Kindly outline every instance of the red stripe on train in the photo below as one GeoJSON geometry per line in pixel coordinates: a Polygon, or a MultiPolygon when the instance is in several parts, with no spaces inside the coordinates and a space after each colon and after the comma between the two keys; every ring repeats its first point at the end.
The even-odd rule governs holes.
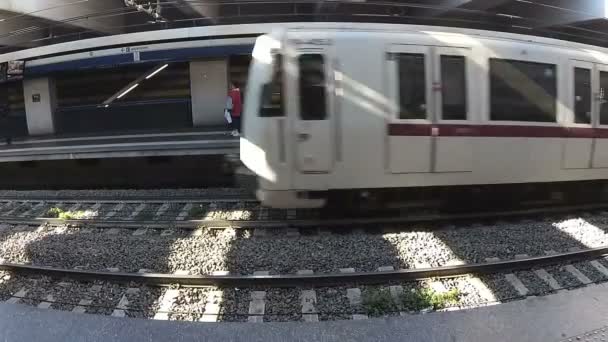
{"type": "Polygon", "coordinates": [[[388,125],[388,134],[391,136],[457,136],[480,137],[514,137],[551,138],[555,137],[560,138],[608,138],[608,129],[602,128],[560,127],[536,126],[500,125],[474,125],[440,124],[435,125],[427,124],[398,124],[394,123],[388,125]]]}

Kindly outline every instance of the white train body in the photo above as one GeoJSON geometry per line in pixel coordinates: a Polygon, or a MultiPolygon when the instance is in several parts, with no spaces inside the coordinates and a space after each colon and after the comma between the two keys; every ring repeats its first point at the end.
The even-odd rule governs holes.
{"type": "Polygon", "coordinates": [[[305,24],[300,28],[279,31],[257,38],[245,98],[241,159],[258,177],[257,197],[270,207],[313,207],[324,205],[323,196],[307,198],[331,190],[554,182],[608,179],[608,109],[603,96],[608,83],[608,49],[530,36],[461,29],[399,25],[328,25],[330,29],[305,24]],[[273,76],[276,80],[272,99],[273,76]]]}

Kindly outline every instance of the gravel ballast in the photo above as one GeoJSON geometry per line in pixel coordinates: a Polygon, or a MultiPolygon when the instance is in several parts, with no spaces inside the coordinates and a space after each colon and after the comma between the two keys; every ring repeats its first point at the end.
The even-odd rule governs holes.
{"type": "Polygon", "coordinates": [[[260,239],[248,231],[237,231],[230,229],[205,231],[196,237],[186,230],[176,230],[166,236],[160,233],[164,229],[148,230],[142,235],[132,235],[135,230],[123,229],[114,230],[95,229],[84,235],[79,228],[51,227],[6,226],[0,232],[0,252],[6,261],[68,268],[79,267],[100,270],[117,266],[121,271],[134,272],[142,268],[157,272],[170,273],[180,270],[188,270],[194,274],[208,274],[214,271],[228,271],[234,274],[251,274],[259,270],[268,270],[272,274],[292,274],[307,268],[317,273],[333,273],[342,268],[353,268],[357,271],[373,271],[382,266],[392,266],[396,269],[415,268],[422,265],[439,266],[454,262],[481,262],[490,257],[512,260],[518,253],[532,256],[545,255],[545,250],[566,251],[571,247],[586,248],[586,244],[596,247],[608,244],[608,236],[600,229],[587,223],[582,224],[579,218],[554,223],[508,224],[502,226],[433,231],[420,231],[380,234],[323,234],[289,237],[285,234],[260,239]]]}
{"type": "MultiPolygon", "coordinates": [[[[608,245],[608,236],[604,231],[607,219],[601,213],[584,219],[575,217],[559,220],[510,223],[428,231],[424,228],[386,233],[334,233],[289,234],[285,231],[268,231],[264,237],[252,230],[200,230],[195,234],[191,231],[171,228],[140,230],[141,235],[133,235],[134,229],[91,229],[62,226],[0,226],[0,253],[5,261],[57,267],[102,270],[112,267],[124,272],[136,272],[143,268],[153,272],[170,273],[185,269],[192,274],[208,274],[215,271],[227,271],[236,275],[248,275],[258,271],[268,271],[272,274],[294,274],[299,270],[312,270],[318,274],[338,272],[342,268],[353,268],[357,271],[375,271],[382,266],[392,266],[396,269],[446,265],[457,262],[473,263],[496,257],[506,261],[520,254],[535,256],[547,255],[547,251],[564,252],[576,247],[581,249],[608,245]]],[[[136,284],[102,284],[97,292],[90,292],[94,284],[76,283],[67,287],[43,277],[25,278],[0,273],[0,299],[5,300],[24,286],[32,289],[24,303],[37,306],[50,293],[59,302],[51,307],[70,311],[79,298],[90,298],[94,300],[86,312],[110,314],[125,294],[129,302],[128,317],[152,318],[159,307],[159,301],[165,289],[141,287],[136,284]],[[133,286],[140,289],[137,293],[127,292],[133,286]]],[[[247,322],[252,289],[194,289],[182,288],[168,319],[197,321],[204,317],[209,291],[223,291],[218,320],[223,321],[247,322]]],[[[505,279],[504,274],[479,277],[485,290],[466,277],[439,280],[447,290],[458,289],[459,300],[448,308],[473,307],[486,304],[488,297],[483,294],[489,290],[497,302],[522,298],[505,279]]],[[[314,288],[317,298],[315,307],[319,320],[351,319],[352,315],[364,313],[363,307],[352,307],[346,298],[347,286],[314,288]]],[[[266,310],[263,321],[301,321],[301,289],[270,289],[258,289],[266,292],[266,310]]],[[[532,271],[513,272],[529,290],[529,295],[542,295],[555,292],[532,271]]],[[[544,267],[565,289],[581,286],[581,282],[561,265],[544,267]]],[[[593,282],[605,281],[608,277],[600,273],[587,260],[571,264],[593,282]]],[[[205,211],[222,219],[236,213],[221,213],[220,207],[207,206],[205,211]]],[[[411,282],[400,284],[407,291],[416,288],[429,287],[428,283],[411,282]]],[[[185,203],[173,203],[166,212],[180,213],[185,203]]],[[[138,205],[134,204],[116,214],[116,218],[125,217],[138,205]]],[[[359,286],[363,290],[380,286],[359,286]]],[[[608,260],[598,259],[607,268],[608,260]]],[[[398,309],[386,315],[399,315],[398,309]]]]}
{"type": "Polygon", "coordinates": [[[327,288],[320,288],[316,289],[317,303],[316,308],[319,315],[319,320],[325,321],[328,320],[338,320],[349,319],[352,317],[353,309],[350,304],[347,297],[347,287],[329,287],[327,288]]]}
{"type": "Polygon", "coordinates": [[[302,317],[301,312],[301,302],[300,295],[301,289],[281,288],[277,289],[271,289],[266,292],[266,303],[264,321],[274,322],[295,321],[300,321],[302,317]]]}
{"type": "Polygon", "coordinates": [[[140,286],[138,292],[134,294],[126,294],[129,301],[128,308],[126,313],[129,317],[144,318],[152,318],[159,309],[159,301],[166,289],[162,288],[152,288],[144,286],[140,286]]]}
{"type": "Polygon", "coordinates": [[[197,288],[189,288],[185,289],[181,289],[171,309],[173,313],[169,314],[169,320],[182,320],[197,321],[201,319],[205,309],[205,305],[210,289],[205,288],[201,289],[197,288]]]}
{"type": "Polygon", "coordinates": [[[520,297],[520,296],[515,288],[505,280],[504,274],[498,274],[494,275],[490,275],[484,276],[479,277],[483,284],[485,284],[497,300],[502,302],[511,300],[520,297]]]}
{"type": "Polygon", "coordinates": [[[100,282],[98,291],[91,291],[89,295],[93,299],[92,306],[87,307],[87,313],[110,315],[125,293],[128,287],[123,284],[101,284],[100,282]]]}
{"type": "Polygon", "coordinates": [[[248,313],[251,294],[251,290],[246,288],[222,288],[223,296],[221,306],[221,313],[217,321],[232,322],[248,322],[248,313]]]}
{"type": "Polygon", "coordinates": [[[520,271],[514,273],[526,287],[529,291],[529,295],[545,295],[552,292],[552,288],[540,279],[531,271],[520,271]]]}

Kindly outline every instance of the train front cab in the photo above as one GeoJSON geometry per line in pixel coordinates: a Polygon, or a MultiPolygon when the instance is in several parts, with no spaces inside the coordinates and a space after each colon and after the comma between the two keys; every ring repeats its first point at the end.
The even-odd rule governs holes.
{"type": "Polygon", "coordinates": [[[337,150],[333,138],[337,131],[336,121],[332,114],[333,97],[330,91],[333,78],[331,64],[331,39],[318,33],[307,37],[307,33],[298,33],[298,39],[286,39],[285,32],[273,32],[272,34],[259,37],[254,48],[245,105],[245,110],[241,143],[241,161],[258,176],[258,188],[255,194],[263,204],[276,208],[305,207],[322,207],[325,203],[325,198],[313,198],[312,194],[327,190],[329,178],[333,169],[337,150]],[[291,45],[285,46],[286,40],[291,45]]]}

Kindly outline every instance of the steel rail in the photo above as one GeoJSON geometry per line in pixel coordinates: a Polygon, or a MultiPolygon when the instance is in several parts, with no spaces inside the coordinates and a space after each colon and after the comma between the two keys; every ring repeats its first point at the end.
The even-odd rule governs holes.
{"type": "Polygon", "coordinates": [[[479,219],[494,219],[543,214],[553,214],[569,212],[579,210],[595,210],[608,208],[608,203],[603,204],[595,204],[541,208],[515,210],[495,212],[458,213],[454,214],[424,214],[420,215],[360,218],[329,218],[307,219],[263,220],[135,220],[127,219],[123,220],[115,219],[108,220],[100,219],[68,219],[37,217],[33,218],[27,218],[11,216],[0,217],[0,222],[18,225],[39,225],[45,223],[56,225],[71,225],[104,228],[108,227],[113,228],[118,227],[128,229],[148,228],[153,229],[176,228],[186,229],[207,228],[275,228],[298,227],[303,228],[357,226],[376,224],[398,224],[423,223],[479,219]]]}
{"type": "Polygon", "coordinates": [[[434,278],[462,276],[470,274],[489,274],[510,271],[528,269],[548,265],[600,257],[608,254],[608,247],[601,247],[551,255],[501,261],[417,269],[406,269],[391,271],[341,273],[329,274],[295,275],[185,275],[154,273],[132,273],[77,270],[1,262],[0,269],[2,270],[31,275],[43,275],[56,278],[67,278],[88,281],[134,282],[146,285],[157,286],[193,286],[254,287],[262,286],[271,287],[292,287],[341,285],[353,283],[360,284],[382,284],[394,282],[413,281],[434,278]]]}

